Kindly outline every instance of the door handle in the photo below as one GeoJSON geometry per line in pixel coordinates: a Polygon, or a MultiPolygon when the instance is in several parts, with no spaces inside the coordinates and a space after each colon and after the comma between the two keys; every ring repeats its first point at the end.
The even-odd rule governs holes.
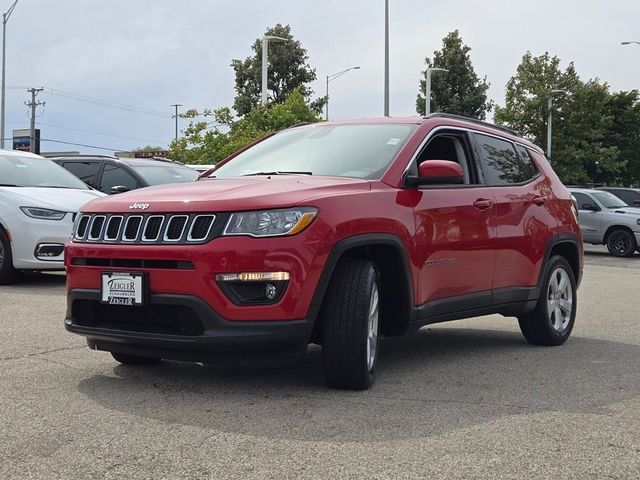
{"type": "Polygon", "coordinates": [[[488,209],[492,207],[493,205],[493,201],[486,199],[481,199],[483,198],[479,199],[477,199],[474,203],[473,201],[473,206],[478,209],[483,211],[488,209]]]}
{"type": "Polygon", "coordinates": [[[543,196],[535,196],[534,198],[533,196],[532,202],[536,205],[541,206],[546,204],[547,202],[547,197],[543,196]]]}

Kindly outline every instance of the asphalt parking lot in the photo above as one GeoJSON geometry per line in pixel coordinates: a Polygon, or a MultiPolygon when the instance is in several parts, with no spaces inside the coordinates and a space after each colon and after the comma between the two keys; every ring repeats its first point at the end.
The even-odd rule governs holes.
{"type": "Polygon", "coordinates": [[[612,258],[600,247],[587,247],[585,274],[579,294],[578,316],[572,338],[563,347],[545,348],[526,345],[515,320],[495,316],[437,325],[410,337],[383,341],[378,382],[369,392],[332,391],[323,386],[319,348],[311,348],[301,365],[277,369],[234,369],[166,361],[156,367],[126,367],[118,365],[108,353],[89,351],[82,338],[66,333],[62,323],[65,306],[63,274],[30,276],[15,286],[0,287],[0,387],[0,479],[258,478],[410,478],[485,479],[489,478],[636,479],[640,477],[640,313],[639,303],[640,255],[627,259],[612,258]]]}

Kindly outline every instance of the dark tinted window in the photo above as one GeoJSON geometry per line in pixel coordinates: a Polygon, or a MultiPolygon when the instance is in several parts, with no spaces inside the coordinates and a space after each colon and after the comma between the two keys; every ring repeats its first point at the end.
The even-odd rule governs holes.
{"type": "Polygon", "coordinates": [[[599,209],[594,201],[587,195],[582,193],[572,192],[572,194],[575,198],[578,204],[579,211],[580,210],[586,210],[582,207],[586,204],[588,204],[599,209]]]}
{"type": "Polygon", "coordinates": [[[100,184],[100,190],[105,193],[110,194],[113,186],[123,186],[131,190],[138,188],[138,184],[136,180],[132,175],[122,168],[116,165],[106,163],[104,169],[100,184]]]}
{"type": "Polygon", "coordinates": [[[516,152],[512,143],[508,141],[483,135],[476,134],[475,137],[479,144],[482,167],[486,183],[489,185],[506,185],[524,182],[532,178],[531,171],[526,165],[516,152]]]}
{"type": "Polygon", "coordinates": [[[96,181],[96,177],[100,167],[100,162],[83,161],[81,162],[64,162],[62,166],[68,170],[87,184],[97,189],[96,181]]]}
{"type": "Polygon", "coordinates": [[[526,180],[530,179],[534,177],[539,173],[527,149],[521,145],[517,145],[516,147],[520,155],[520,158],[522,162],[522,175],[527,177],[526,180]]]}

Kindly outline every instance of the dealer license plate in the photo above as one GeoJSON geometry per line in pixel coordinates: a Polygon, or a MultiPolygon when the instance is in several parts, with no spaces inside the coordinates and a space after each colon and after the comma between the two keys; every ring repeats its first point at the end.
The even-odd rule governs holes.
{"type": "Polygon", "coordinates": [[[101,302],[113,305],[134,306],[143,305],[145,300],[145,273],[114,272],[102,272],[101,295],[101,302]]]}

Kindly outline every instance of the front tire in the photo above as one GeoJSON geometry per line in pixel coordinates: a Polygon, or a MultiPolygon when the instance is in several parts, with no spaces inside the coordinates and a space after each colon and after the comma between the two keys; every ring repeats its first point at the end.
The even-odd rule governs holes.
{"type": "Polygon", "coordinates": [[[607,240],[607,247],[610,254],[619,257],[625,257],[632,256],[637,248],[637,243],[634,235],[627,230],[619,229],[610,233],[607,240]]]}
{"type": "Polygon", "coordinates": [[[10,242],[5,232],[0,227],[0,285],[4,285],[12,283],[16,276],[17,272],[13,266],[12,251],[10,242]]]}
{"type": "Polygon", "coordinates": [[[111,354],[115,360],[122,364],[127,365],[154,365],[159,363],[162,359],[156,358],[146,357],[123,353],[111,352],[111,354]]]}
{"type": "Polygon", "coordinates": [[[528,342],[535,345],[555,346],[563,344],[569,337],[573,328],[575,320],[577,303],[577,290],[576,283],[572,268],[566,259],[561,256],[554,256],[550,260],[544,277],[540,295],[535,308],[531,313],[518,317],[520,329],[528,342]]]}
{"type": "Polygon", "coordinates": [[[380,324],[379,318],[380,306],[379,276],[372,261],[359,259],[348,259],[339,264],[333,276],[325,301],[323,310],[322,339],[323,364],[326,382],[329,386],[342,389],[363,390],[369,388],[375,381],[377,357],[378,357],[380,324]]]}

